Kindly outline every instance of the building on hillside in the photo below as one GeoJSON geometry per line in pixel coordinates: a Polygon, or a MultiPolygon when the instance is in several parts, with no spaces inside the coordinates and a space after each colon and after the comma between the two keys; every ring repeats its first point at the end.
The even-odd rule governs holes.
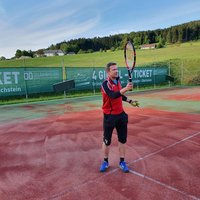
{"type": "Polygon", "coordinates": [[[59,56],[63,56],[64,54],[65,53],[61,50],[44,50],[44,55],[48,57],[49,56],[54,56],[58,55],[59,56]]]}
{"type": "Polygon", "coordinates": [[[145,44],[140,46],[141,49],[155,49],[156,48],[156,44],[155,43],[153,44],[145,44]]]}
{"type": "Polygon", "coordinates": [[[67,55],[75,55],[75,52],[68,52],[67,55]]]}
{"type": "Polygon", "coordinates": [[[22,56],[17,59],[29,59],[33,57],[30,56],[22,56]]]}

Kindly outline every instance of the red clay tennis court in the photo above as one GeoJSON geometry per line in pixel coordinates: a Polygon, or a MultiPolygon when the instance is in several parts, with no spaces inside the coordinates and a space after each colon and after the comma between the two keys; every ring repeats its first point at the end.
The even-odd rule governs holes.
{"type": "Polygon", "coordinates": [[[100,173],[99,169],[102,159],[101,147],[102,143],[102,123],[101,96],[61,100],[8,106],[1,106],[0,121],[0,200],[47,200],[51,199],[62,200],[103,200],[107,199],[114,200],[169,200],[195,200],[200,199],[200,87],[188,87],[129,93],[128,95],[140,101],[142,108],[134,108],[124,103],[125,110],[129,115],[129,130],[126,160],[130,169],[130,173],[123,173],[118,166],[119,158],[118,153],[116,132],[114,132],[110,155],[110,167],[106,173],[100,173]]]}

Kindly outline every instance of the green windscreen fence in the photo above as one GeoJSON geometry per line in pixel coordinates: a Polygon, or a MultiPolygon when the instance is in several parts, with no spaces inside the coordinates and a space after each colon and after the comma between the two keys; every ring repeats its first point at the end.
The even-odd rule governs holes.
{"type": "Polygon", "coordinates": [[[21,67],[19,68],[0,68],[0,96],[7,96],[26,95],[36,93],[50,92],[54,91],[52,85],[58,82],[62,81],[62,68],[56,67],[29,67],[23,68],[25,67],[21,67]]]}
{"type": "MultiPolygon", "coordinates": [[[[66,70],[66,75],[67,79],[71,79],[75,80],[75,89],[78,90],[89,89],[100,88],[102,81],[106,79],[106,75],[105,68],[101,67],[90,68],[88,67],[67,67],[66,70]]],[[[168,74],[168,68],[167,66],[157,67],[150,67],[147,66],[143,67],[137,67],[133,72],[133,80],[134,84],[139,86],[146,85],[160,84],[165,83],[167,82],[166,77],[168,74]]],[[[127,84],[128,76],[127,68],[125,67],[119,67],[119,74],[122,86],[124,86],[127,84]]]]}
{"type": "MultiPolygon", "coordinates": [[[[25,67],[13,68],[0,68],[0,97],[7,96],[11,96],[26,95],[26,97],[30,94],[50,92],[54,92],[53,89],[53,85],[63,81],[63,77],[66,77],[66,80],[75,80],[75,90],[90,90],[94,91],[100,88],[103,81],[107,76],[104,67],[93,67],[95,68],[87,67],[29,67],[23,68],[25,67]]],[[[142,67],[136,67],[133,73],[133,81],[135,86],[139,86],[157,84],[162,84],[167,82],[168,68],[167,66],[144,66],[142,67]]],[[[119,67],[119,74],[122,86],[127,85],[128,75],[126,67],[119,67]]]]}

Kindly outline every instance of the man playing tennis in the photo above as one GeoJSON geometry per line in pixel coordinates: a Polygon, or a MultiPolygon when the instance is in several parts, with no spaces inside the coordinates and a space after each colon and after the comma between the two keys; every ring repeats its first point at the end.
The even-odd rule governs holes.
{"type": "Polygon", "coordinates": [[[128,115],[124,112],[123,108],[122,101],[125,101],[131,104],[138,101],[133,101],[124,96],[125,93],[133,88],[133,85],[130,81],[123,89],[119,80],[119,76],[118,72],[117,63],[111,62],[106,65],[107,78],[102,84],[101,89],[103,100],[103,104],[102,109],[104,114],[103,125],[103,131],[104,129],[103,138],[103,143],[102,148],[104,156],[104,160],[101,165],[100,172],[105,172],[109,166],[108,158],[109,154],[109,147],[111,143],[113,129],[116,128],[118,137],[118,142],[120,158],[119,166],[123,172],[129,172],[128,166],[125,161],[125,144],[127,140],[127,131],[128,115]]]}

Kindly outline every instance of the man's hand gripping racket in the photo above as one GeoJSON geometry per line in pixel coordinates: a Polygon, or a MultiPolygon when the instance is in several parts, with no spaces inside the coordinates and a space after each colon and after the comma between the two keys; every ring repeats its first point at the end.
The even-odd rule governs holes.
{"type": "MultiPolygon", "coordinates": [[[[129,78],[129,82],[132,83],[132,73],[134,69],[136,62],[136,52],[134,46],[131,42],[132,41],[128,41],[125,46],[124,49],[124,56],[126,65],[128,72],[129,78]]],[[[133,106],[135,107],[139,107],[139,102],[135,100],[134,101],[132,100],[127,101],[133,106]]]]}

